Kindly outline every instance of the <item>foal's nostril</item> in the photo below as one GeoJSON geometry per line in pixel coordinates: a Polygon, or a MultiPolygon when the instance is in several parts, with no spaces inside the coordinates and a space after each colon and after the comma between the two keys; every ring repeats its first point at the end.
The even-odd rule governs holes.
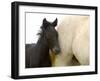
{"type": "Polygon", "coordinates": [[[54,48],[54,52],[57,54],[60,53],[60,49],[58,48],[54,48]]]}

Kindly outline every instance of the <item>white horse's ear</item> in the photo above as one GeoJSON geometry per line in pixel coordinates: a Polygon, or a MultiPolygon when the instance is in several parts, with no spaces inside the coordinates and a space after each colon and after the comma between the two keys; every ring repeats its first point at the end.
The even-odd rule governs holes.
{"type": "Polygon", "coordinates": [[[57,25],[58,19],[56,18],[52,24],[54,27],[57,25]]]}

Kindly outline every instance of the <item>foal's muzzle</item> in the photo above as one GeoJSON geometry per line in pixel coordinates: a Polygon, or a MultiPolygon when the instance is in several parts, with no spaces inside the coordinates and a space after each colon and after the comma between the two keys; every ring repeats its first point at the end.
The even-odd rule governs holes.
{"type": "Polygon", "coordinates": [[[60,48],[55,47],[54,49],[53,47],[53,51],[55,54],[59,54],[60,52],[60,48]]]}

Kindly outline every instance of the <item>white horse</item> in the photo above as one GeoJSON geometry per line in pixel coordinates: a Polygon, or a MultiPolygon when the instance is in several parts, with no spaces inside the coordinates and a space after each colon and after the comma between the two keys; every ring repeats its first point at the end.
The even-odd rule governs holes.
{"type": "Polygon", "coordinates": [[[89,63],[89,16],[85,16],[71,15],[67,15],[62,21],[57,28],[59,39],[60,46],[61,50],[61,54],[58,54],[55,58],[55,60],[53,66],[63,66],[78,65],[88,65],[89,63]]]}

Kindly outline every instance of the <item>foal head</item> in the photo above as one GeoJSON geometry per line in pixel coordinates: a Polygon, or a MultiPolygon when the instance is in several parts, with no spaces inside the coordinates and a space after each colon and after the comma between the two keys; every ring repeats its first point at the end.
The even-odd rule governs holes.
{"type": "Polygon", "coordinates": [[[56,30],[55,29],[55,28],[57,24],[57,18],[53,21],[55,22],[48,22],[45,17],[43,20],[43,22],[41,27],[42,31],[42,36],[45,38],[45,42],[46,41],[48,45],[50,50],[56,54],[57,54],[61,51],[60,50],[58,39],[58,34],[56,30]]]}

